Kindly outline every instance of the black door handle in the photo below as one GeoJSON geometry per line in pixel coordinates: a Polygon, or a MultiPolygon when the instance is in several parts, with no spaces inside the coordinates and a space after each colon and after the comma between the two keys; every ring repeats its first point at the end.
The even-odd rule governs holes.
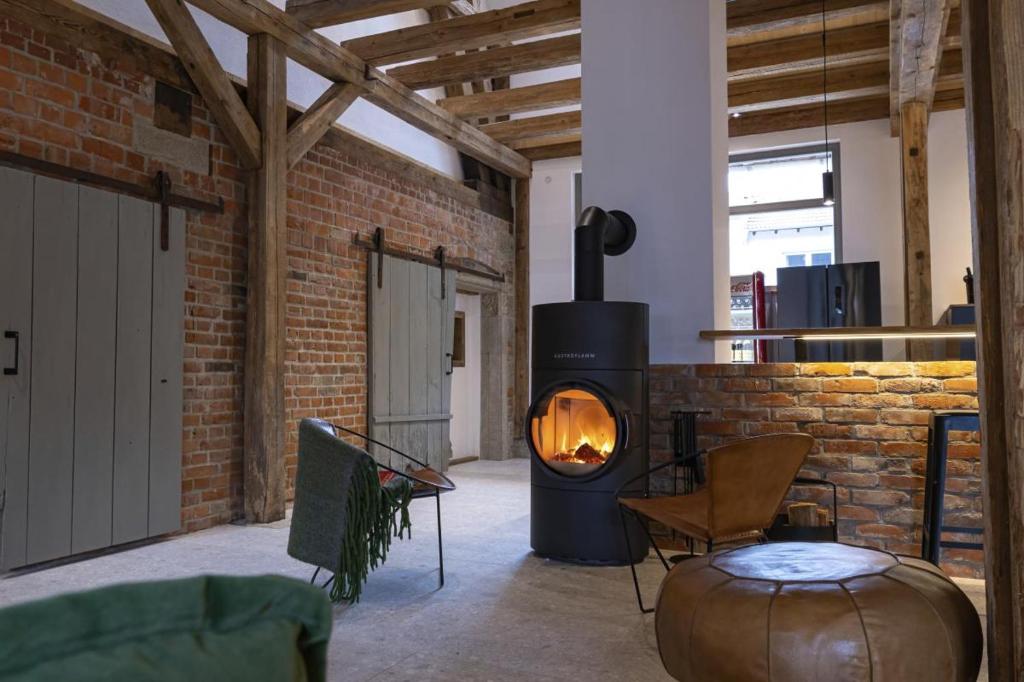
{"type": "Polygon", "coordinates": [[[844,315],[842,296],[842,286],[836,286],[834,290],[834,309],[836,314],[841,316],[844,315]]]}
{"type": "Polygon", "coordinates": [[[454,355],[450,352],[446,352],[446,356],[449,360],[449,368],[446,372],[446,375],[452,375],[454,370],[454,355]]]}
{"type": "Polygon", "coordinates": [[[14,339],[14,363],[13,367],[4,367],[3,372],[4,375],[17,375],[19,370],[20,342],[20,337],[19,332],[10,330],[4,331],[4,339],[14,339]]]}

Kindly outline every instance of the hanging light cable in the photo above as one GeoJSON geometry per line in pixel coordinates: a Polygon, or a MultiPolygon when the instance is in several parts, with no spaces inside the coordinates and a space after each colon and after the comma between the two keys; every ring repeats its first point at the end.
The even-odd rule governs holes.
{"type": "Polygon", "coordinates": [[[822,176],[823,202],[824,206],[833,206],[835,202],[835,194],[834,177],[831,164],[831,155],[829,150],[828,119],[827,78],[826,0],[822,0],[821,7],[822,64],[823,82],[823,101],[824,123],[826,170],[822,176]]]}

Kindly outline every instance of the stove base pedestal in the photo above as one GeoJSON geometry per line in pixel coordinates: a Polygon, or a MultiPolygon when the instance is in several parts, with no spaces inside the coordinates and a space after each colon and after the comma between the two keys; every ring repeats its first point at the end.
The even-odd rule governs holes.
{"type": "Polygon", "coordinates": [[[634,517],[627,515],[626,520],[632,557],[628,556],[617,503],[613,493],[605,491],[576,491],[532,485],[531,490],[531,547],[538,556],[566,562],[591,565],[626,565],[642,561],[648,554],[650,548],[647,536],[634,517]]]}

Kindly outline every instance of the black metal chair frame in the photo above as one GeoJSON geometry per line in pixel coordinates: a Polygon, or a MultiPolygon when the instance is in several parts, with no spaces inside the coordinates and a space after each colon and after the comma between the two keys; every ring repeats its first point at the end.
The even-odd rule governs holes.
{"type": "MultiPolygon", "coordinates": [[[[614,493],[617,503],[625,541],[628,561],[632,556],[632,550],[630,541],[626,513],[631,514],[646,534],[667,573],[672,568],[653,538],[648,524],[640,514],[622,504],[619,500],[624,489],[636,481],[649,478],[650,474],[669,467],[692,466],[699,462],[699,458],[708,451],[700,450],[694,453],[675,458],[655,466],[623,483],[614,493]]],[[[637,600],[641,613],[646,614],[654,612],[655,608],[645,608],[639,584],[635,563],[630,560],[630,568],[637,600]]],[[[650,498],[650,486],[646,485],[642,497],[650,498]]],[[[691,540],[688,544],[691,557],[693,554],[693,545],[691,540]]],[[[708,541],[708,551],[711,551],[712,543],[708,541]]]]}
{"type": "Polygon", "coordinates": [[[926,468],[926,476],[922,530],[922,559],[939,566],[942,548],[981,550],[985,547],[982,542],[942,540],[943,532],[982,536],[983,528],[944,525],[944,498],[947,475],[946,473],[950,430],[980,432],[980,419],[977,411],[944,411],[935,413],[930,424],[926,468]]]}
{"type": "MultiPolygon", "coordinates": [[[[440,496],[443,491],[454,490],[456,486],[447,476],[432,469],[433,472],[447,483],[447,487],[425,480],[407,472],[400,471],[394,468],[379,462],[375,462],[377,467],[395,474],[414,483],[418,483],[430,489],[419,492],[413,491],[413,500],[435,497],[438,529],[439,581],[439,589],[445,585],[442,538],[440,496]]],[[[366,435],[343,426],[327,422],[334,429],[360,438],[367,442],[380,446],[425,469],[430,469],[429,465],[387,444],[381,442],[366,435]]],[[[314,584],[321,568],[317,567],[309,583],[314,584]]],[[[326,588],[334,581],[334,575],[320,587],[326,588]]]]}

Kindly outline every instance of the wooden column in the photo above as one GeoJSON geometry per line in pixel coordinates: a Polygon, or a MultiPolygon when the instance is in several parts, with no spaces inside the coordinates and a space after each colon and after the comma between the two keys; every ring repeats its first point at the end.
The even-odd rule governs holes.
{"type": "Polygon", "coordinates": [[[1024,130],[1024,5],[1018,0],[965,0],[962,5],[962,37],[965,66],[975,282],[978,328],[978,373],[982,431],[982,475],[984,508],[989,680],[1024,680],[1024,419],[1024,243],[1024,192],[1022,134],[1024,130]]]}
{"type": "Polygon", "coordinates": [[[529,351],[530,345],[530,253],[529,240],[530,218],[530,178],[515,179],[514,221],[515,243],[515,339],[514,347],[515,361],[514,404],[514,439],[524,438],[523,430],[530,399],[529,389],[530,375],[529,351]]]}
{"type": "Polygon", "coordinates": [[[248,40],[248,107],[261,132],[262,163],[249,177],[249,204],[247,308],[244,403],[244,500],[246,517],[251,523],[266,523],[285,518],[285,409],[284,404],[286,319],[285,315],[287,130],[286,59],[283,44],[267,34],[254,34],[248,40]]]}
{"type": "MultiPolygon", "coordinates": [[[[908,326],[931,326],[934,322],[932,315],[931,270],[928,189],[927,158],[928,109],[926,103],[914,101],[904,104],[901,109],[901,129],[904,251],[905,290],[905,321],[908,326]]],[[[930,360],[930,346],[928,342],[907,342],[908,360],[930,360]]]]}

